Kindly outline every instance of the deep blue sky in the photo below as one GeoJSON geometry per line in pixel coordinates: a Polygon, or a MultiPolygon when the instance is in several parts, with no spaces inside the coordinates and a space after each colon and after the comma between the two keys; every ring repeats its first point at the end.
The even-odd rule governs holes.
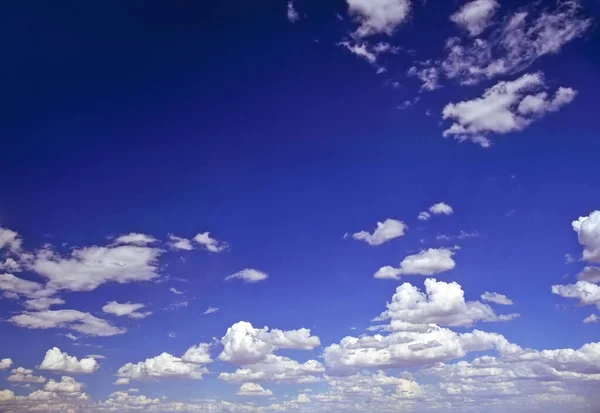
{"type": "MultiPolygon", "coordinates": [[[[424,248],[460,245],[454,270],[433,277],[462,285],[467,300],[477,300],[485,290],[510,296],[520,317],[505,323],[478,325],[481,330],[498,332],[524,348],[545,349],[575,348],[598,340],[598,325],[581,323],[594,309],[552,294],[551,285],[572,283],[585,264],[564,265],[564,254],[579,258],[582,249],[570,223],[600,207],[598,115],[600,39],[595,26],[553,55],[542,56],[524,70],[467,87],[447,80],[441,89],[420,93],[418,80],[404,75],[414,61],[442,57],[445,38],[459,33],[449,18],[463,2],[414,2],[410,18],[394,33],[393,43],[411,51],[388,57],[387,72],[379,75],[368,64],[338,45],[355,27],[344,1],[296,1],[300,21],[288,22],[285,2],[130,1],[14,2],[0,8],[1,91],[2,185],[0,192],[0,226],[19,232],[25,249],[33,251],[48,242],[65,255],[73,248],[108,244],[107,238],[132,232],[150,234],[163,241],[170,233],[189,238],[206,230],[232,248],[218,255],[200,251],[165,253],[160,262],[161,283],[106,284],[90,292],[61,292],[65,306],[110,320],[100,309],[108,301],[144,303],[154,314],[143,320],[112,318],[111,323],[130,328],[126,334],[109,337],[83,337],[77,343],[59,335],[64,329],[25,329],[7,321],[24,310],[18,301],[0,300],[0,358],[10,357],[17,366],[34,368],[53,345],[79,358],[91,353],[106,355],[97,373],[77,378],[96,401],[108,398],[118,367],[166,352],[179,356],[191,345],[222,337],[229,326],[241,320],[284,330],[310,328],[323,344],[309,354],[280,351],[300,361],[319,357],[322,349],[350,334],[361,335],[404,280],[422,288],[425,277],[413,276],[397,281],[372,279],[374,272],[424,248]],[[440,116],[445,104],[480,97],[486,88],[541,69],[550,90],[562,85],[579,91],[573,103],[543,117],[524,130],[496,137],[491,149],[441,136],[448,125],[440,116]],[[388,217],[406,222],[406,236],[375,247],[342,236],[373,228],[388,217]],[[270,275],[262,284],[223,282],[223,278],[244,268],[256,268],[270,275]],[[416,215],[442,200],[452,206],[454,214],[421,222],[416,215]],[[168,292],[170,286],[185,291],[188,308],[161,310],[181,298],[168,292]],[[480,234],[477,238],[444,242],[434,239],[439,234],[457,235],[461,230],[480,234]],[[397,110],[397,105],[418,95],[421,99],[409,109],[397,110]],[[208,306],[220,307],[216,314],[202,315],[208,306]],[[82,342],[105,347],[101,349],[73,345],[82,342]]],[[[216,372],[201,382],[180,380],[133,383],[150,397],[239,399],[236,386],[218,381],[216,372]]],[[[304,386],[266,383],[280,402],[287,391],[293,397],[304,386]]],[[[598,22],[599,2],[583,1],[584,14],[598,22]]],[[[233,371],[234,367],[218,361],[209,371],[233,371]]],[[[520,7],[518,2],[501,2],[502,12],[520,7]]],[[[24,271],[21,278],[42,281],[33,271],[24,271]]],[[[1,383],[20,395],[30,392],[1,383]]],[[[314,389],[328,390],[323,382],[314,389]]]]}

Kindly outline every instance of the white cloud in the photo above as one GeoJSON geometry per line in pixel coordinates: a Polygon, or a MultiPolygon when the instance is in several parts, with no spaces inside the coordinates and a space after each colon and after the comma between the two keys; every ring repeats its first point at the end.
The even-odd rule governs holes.
{"type": "Polygon", "coordinates": [[[225,277],[225,280],[240,279],[247,283],[255,283],[266,280],[269,276],[267,274],[261,271],[253,269],[248,269],[248,268],[238,272],[225,277]]]}
{"type": "Polygon", "coordinates": [[[0,270],[12,272],[17,272],[21,270],[21,265],[14,259],[10,257],[9,257],[2,263],[0,263],[0,270]]]}
{"type": "Polygon", "coordinates": [[[219,356],[220,360],[236,364],[251,364],[259,362],[263,360],[275,350],[281,348],[287,349],[306,350],[312,349],[320,345],[319,338],[310,334],[310,330],[304,328],[296,330],[289,330],[285,331],[274,329],[270,331],[267,326],[261,329],[255,328],[249,322],[241,321],[230,326],[221,341],[224,347],[222,352],[219,356]]]}
{"type": "Polygon", "coordinates": [[[598,316],[597,318],[596,314],[591,314],[583,320],[583,323],[589,324],[590,323],[597,323],[598,321],[598,316]]]}
{"type": "Polygon", "coordinates": [[[360,38],[382,33],[383,34],[392,35],[396,28],[407,19],[410,11],[411,5],[409,0],[346,0],[349,8],[348,13],[353,16],[360,25],[353,36],[360,38]]]}
{"type": "Polygon", "coordinates": [[[467,30],[471,36],[477,36],[485,30],[499,6],[496,0],[473,0],[463,5],[457,12],[450,16],[450,20],[459,26],[467,30]]]}
{"type": "Polygon", "coordinates": [[[50,379],[45,385],[43,389],[44,391],[62,393],[77,393],[81,392],[84,384],[77,382],[74,378],[66,376],[62,376],[60,382],[50,379]]]}
{"type": "Polygon", "coordinates": [[[578,280],[582,281],[586,281],[592,283],[600,284],[600,267],[594,267],[588,266],[584,268],[584,270],[577,275],[578,280]]]}
{"type": "Polygon", "coordinates": [[[404,258],[400,264],[399,268],[395,268],[390,266],[386,266],[381,268],[374,274],[374,278],[383,279],[399,279],[403,275],[423,275],[427,276],[447,271],[453,269],[456,264],[452,257],[455,253],[451,249],[445,248],[432,248],[422,251],[417,254],[410,255],[404,258]]]}
{"type": "Polygon", "coordinates": [[[0,274],[0,290],[11,293],[33,297],[40,297],[54,294],[54,291],[45,289],[45,288],[42,284],[16,277],[11,274],[0,274]]]}
{"type": "Polygon", "coordinates": [[[130,233],[128,234],[122,235],[118,237],[114,240],[114,244],[118,245],[121,244],[127,244],[144,246],[148,244],[158,241],[152,236],[140,233],[130,233]]]}
{"type": "Polygon", "coordinates": [[[169,245],[172,249],[177,250],[191,251],[194,248],[192,244],[191,240],[170,234],[168,235],[169,241],[169,245]]]}
{"type": "Polygon", "coordinates": [[[429,212],[432,214],[437,215],[452,215],[454,211],[452,207],[444,202],[440,202],[433,205],[429,208],[429,212]]]}
{"type": "Polygon", "coordinates": [[[501,305],[512,305],[514,304],[512,300],[510,299],[505,295],[493,292],[486,292],[480,296],[483,301],[492,302],[501,305]]]}
{"type": "Polygon", "coordinates": [[[273,394],[271,390],[264,389],[261,385],[254,383],[249,382],[242,384],[236,394],[239,396],[270,396],[273,394]]]}
{"type": "Polygon", "coordinates": [[[377,60],[377,53],[373,50],[369,50],[369,45],[365,42],[356,42],[352,43],[348,41],[343,41],[339,43],[338,42],[338,46],[342,46],[344,47],[353,54],[359,57],[364,59],[371,64],[375,64],[377,60]]]}
{"type": "Polygon", "coordinates": [[[4,228],[0,226],[0,249],[8,248],[11,252],[15,253],[20,251],[22,243],[22,241],[18,233],[9,229],[4,228]]]}
{"type": "Polygon", "coordinates": [[[125,316],[138,319],[144,318],[152,314],[151,312],[143,312],[143,313],[136,311],[146,306],[140,303],[120,303],[113,301],[108,303],[102,307],[102,311],[106,313],[113,314],[119,316],[125,316]]]}
{"type": "Polygon", "coordinates": [[[40,370],[46,370],[58,372],[73,373],[92,373],[100,367],[94,358],[83,358],[80,360],[73,356],[69,356],[66,352],[64,354],[59,348],[55,347],[47,351],[43,360],[39,367],[40,370]]]}
{"type": "Polygon", "coordinates": [[[210,355],[209,348],[210,350],[210,344],[204,343],[200,343],[199,345],[190,347],[184,354],[181,359],[185,362],[195,364],[207,364],[212,362],[210,355]]]}
{"type": "Polygon", "coordinates": [[[210,237],[210,232],[206,232],[202,233],[198,233],[193,239],[196,243],[200,244],[203,248],[209,251],[209,252],[218,253],[225,251],[229,249],[229,244],[225,242],[218,241],[210,237]]]}
{"type": "Polygon", "coordinates": [[[455,239],[462,240],[462,239],[475,238],[479,236],[479,235],[478,231],[468,232],[461,230],[459,234],[455,235],[446,235],[442,234],[436,236],[436,240],[443,240],[447,241],[455,239]]]}
{"type": "Polygon", "coordinates": [[[38,311],[47,310],[53,305],[58,305],[63,304],[66,302],[59,298],[40,297],[42,298],[36,298],[28,300],[24,302],[25,307],[30,310],[36,310],[38,311]]]}
{"type": "Polygon", "coordinates": [[[90,291],[105,283],[116,282],[121,284],[139,281],[148,281],[158,277],[157,257],[163,252],[156,248],[132,245],[121,245],[105,247],[92,246],[73,250],[69,256],[61,256],[48,249],[44,249],[36,255],[30,268],[48,280],[48,287],[55,290],[90,291]]]}
{"type": "Polygon", "coordinates": [[[0,370],[4,370],[9,368],[11,367],[13,363],[12,359],[8,358],[3,358],[5,359],[0,359],[0,370]]]}
{"type": "Polygon", "coordinates": [[[85,334],[92,336],[111,336],[124,333],[127,330],[110,325],[107,321],[98,318],[88,313],[81,312],[76,310],[48,310],[36,312],[25,312],[10,318],[12,323],[21,327],[32,329],[67,328],[85,334]]]}
{"type": "Polygon", "coordinates": [[[295,9],[292,0],[288,0],[287,11],[287,17],[289,21],[293,23],[299,20],[300,18],[299,14],[298,13],[295,9]]]}
{"type": "Polygon", "coordinates": [[[482,97],[467,101],[447,104],[442,111],[443,119],[450,119],[455,122],[443,133],[444,137],[452,136],[459,141],[469,140],[486,148],[491,145],[490,134],[504,134],[522,130],[547,113],[556,111],[566,104],[572,101],[576,94],[574,90],[567,88],[559,88],[553,97],[539,90],[545,88],[545,82],[542,74],[538,72],[524,75],[513,81],[503,81],[490,88],[486,89],[482,97]]]}
{"type": "Polygon", "coordinates": [[[420,212],[417,218],[422,221],[426,221],[430,219],[431,216],[432,215],[425,211],[421,211],[423,212],[420,212]]]}
{"type": "Polygon", "coordinates": [[[42,376],[37,376],[33,375],[33,370],[22,368],[24,367],[19,367],[12,370],[10,375],[6,380],[11,382],[34,383],[43,383],[47,380],[42,376]]]}
{"type": "MultiPolygon", "coordinates": [[[[528,10],[516,12],[504,19],[504,24],[491,34],[487,40],[479,39],[474,39],[471,44],[466,45],[462,44],[459,38],[451,38],[447,41],[446,48],[448,53],[441,63],[441,67],[448,78],[457,79],[463,84],[474,84],[484,79],[490,79],[498,76],[515,73],[524,70],[539,58],[546,55],[558,53],[566,43],[584,34],[591,26],[593,20],[581,17],[579,12],[581,8],[578,1],[563,1],[558,3],[558,7],[553,11],[544,10],[536,16],[532,9],[537,6],[531,5],[528,10]]],[[[478,26],[473,26],[477,32],[478,26]]]]}
{"type": "Polygon", "coordinates": [[[517,314],[497,315],[490,306],[478,301],[465,301],[464,292],[457,282],[447,283],[431,279],[425,279],[425,294],[409,283],[405,283],[397,288],[391,302],[387,304],[387,310],[378,317],[379,320],[388,319],[395,321],[414,324],[436,324],[442,326],[455,326],[468,327],[478,322],[493,322],[510,320],[518,316],[517,314]]]}
{"type": "Polygon", "coordinates": [[[274,382],[297,383],[314,383],[322,380],[317,376],[325,372],[324,366],[319,362],[315,360],[309,360],[303,363],[297,361],[287,357],[270,354],[259,362],[246,365],[232,373],[223,372],[219,374],[219,379],[232,383],[257,382],[274,382]]]}
{"type": "Polygon", "coordinates": [[[149,358],[142,362],[124,364],[117,372],[117,377],[125,379],[115,384],[128,384],[130,380],[145,380],[163,377],[176,377],[194,379],[202,379],[202,375],[208,373],[207,369],[198,364],[192,363],[188,363],[177,357],[165,352],[153,358],[149,358]]]}
{"type": "Polygon", "coordinates": [[[407,70],[407,75],[411,77],[416,77],[422,82],[421,89],[427,91],[432,91],[441,87],[439,79],[440,75],[440,70],[436,67],[427,67],[419,69],[415,66],[413,66],[407,70]]]}
{"type": "Polygon", "coordinates": [[[580,305],[596,305],[599,310],[600,308],[600,286],[586,281],[578,281],[578,283],[566,285],[552,285],[552,293],[560,296],[564,298],[571,298],[578,299],[580,305]]]}
{"type": "Polygon", "coordinates": [[[219,309],[220,308],[212,307],[208,307],[206,311],[203,314],[205,315],[217,312],[219,309]]]}
{"type": "Polygon", "coordinates": [[[183,292],[178,290],[175,288],[171,287],[170,289],[169,287],[169,291],[174,294],[178,295],[183,294],[183,292]]]}
{"type": "Polygon", "coordinates": [[[311,401],[311,399],[305,394],[302,393],[298,394],[296,399],[295,402],[298,403],[303,404],[312,402],[311,401]]]}
{"type": "Polygon", "coordinates": [[[587,216],[582,216],[572,223],[573,230],[578,233],[578,241],[584,248],[583,254],[582,256],[585,261],[596,263],[600,263],[600,210],[595,210],[587,216]]]}
{"type": "Polygon", "coordinates": [[[366,231],[361,231],[353,234],[352,237],[356,240],[361,240],[372,246],[377,246],[396,238],[403,236],[407,227],[404,222],[389,218],[382,222],[377,222],[377,226],[372,235],[366,231]]]}

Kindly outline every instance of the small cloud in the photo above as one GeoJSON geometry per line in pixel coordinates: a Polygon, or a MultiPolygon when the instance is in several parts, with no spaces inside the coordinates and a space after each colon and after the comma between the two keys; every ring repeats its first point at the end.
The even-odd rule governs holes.
{"type": "Polygon", "coordinates": [[[287,17],[290,22],[293,23],[297,22],[300,18],[299,14],[295,9],[292,0],[288,0],[287,11],[287,17]]]}
{"type": "Polygon", "coordinates": [[[174,294],[178,294],[177,295],[183,294],[183,292],[178,290],[175,288],[171,287],[170,289],[169,287],[169,291],[174,294]]]}
{"type": "Polygon", "coordinates": [[[583,323],[589,324],[592,323],[598,323],[598,317],[594,314],[589,315],[591,316],[586,317],[583,321],[583,323]]]}
{"type": "Polygon", "coordinates": [[[170,332],[168,335],[169,338],[174,338],[176,337],[176,333],[174,332],[170,332]]]}
{"type": "Polygon", "coordinates": [[[209,307],[203,314],[205,315],[217,312],[219,309],[220,308],[213,307],[209,307]]]}
{"type": "Polygon", "coordinates": [[[261,271],[253,269],[245,269],[231,275],[225,277],[225,280],[240,279],[247,283],[255,283],[263,281],[267,279],[268,275],[261,271]]]}
{"type": "Polygon", "coordinates": [[[564,259],[565,257],[565,264],[570,264],[575,262],[576,261],[572,255],[568,253],[566,253],[564,259]]]}

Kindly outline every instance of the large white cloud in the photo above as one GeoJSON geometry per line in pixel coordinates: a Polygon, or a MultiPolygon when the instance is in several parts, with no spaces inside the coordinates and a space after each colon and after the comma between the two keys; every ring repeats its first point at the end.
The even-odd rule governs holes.
{"type": "Polygon", "coordinates": [[[223,372],[219,374],[219,379],[229,382],[235,383],[272,381],[277,382],[300,383],[312,383],[320,381],[319,375],[325,371],[324,366],[319,362],[312,359],[302,363],[287,357],[270,354],[257,363],[246,365],[232,373],[223,372]]]}
{"type": "Polygon", "coordinates": [[[13,252],[19,252],[21,248],[22,244],[22,240],[18,233],[6,228],[0,227],[0,250],[5,248],[13,252]]]}
{"type": "Polygon", "coordinates": [[[464,292],[459,284],[455,282],[447,283],[430,278],[425,280],[425,294],[409,283],[404,283],[397,288],[391,302],[387,304],[387,310],[380,315],[379,319],[387,319],[414,324],[436,324],[442,326],[470,326],[478,322],[492,322],[509,320],[516,317],[517,314],[499,315],[488,305],[478,301],[465,301],[464,292]]]}
{"type": "Polygon", "coordinates": [[[192,379],[202,379],[203,374],[209,373],[207,369],[199,364],[186,362],[179,358],[165,352],[158,356],[136,363],[128,363],[122,366],[117,372],[118,377],[124,379],[120,384],[126,384],[130,380],[145,380],[163,377],[176,377],[192,379]]]}
{"type": "Polygon", "coordinates": [[[584,260],[595,263],[600,263],[600,210],[595,210],[587,216],[580,217],[572,223],[573,230],[577,233],[579,242],[584,248],[583,254],[582,256],[584,260]]]}
{"type": "Polygon", "coordinates": [[[265,389],[260,385],[256,383],[249,382],[242,384],[236,394],[239,396],[270,396],[273,394],[271,390],[265,389]]]}
{"type": "Polygon", "coordinates": [[[145,307],[145,305],[140,303],[120,303],[113,301],[108,303],[102,307],[102,311],[106,313],[113,314],[119,316],[126,316],[130,318],[134,318],[139,319],[144,318],[152,314],[151,312],[138,312],[137,310],[141,309],[145,307]]]}
{"type": "Polygon", "coordinates": [[[486,28],[499,6],[498,2],[495,0],[473,0],[467,3],[466,3],[455,13],[451,15],[450,19],[459,26],[467,30],[471,36],[476,36],[482,33],[486,28]]]}
{"type": "Polygon", "coordinates": [[[114,241],[115,244],[124,244],[139,245],[144,246],[153,243],[157,241],[154,237],[146,234],[138,233],[128,233],[130,234],[125,234],[117,237],[114,241]]]}
{"type": "Polygon", "coordinates": [[[126,329],[113,326],[105,320],[96,317],[88,313],[75,310],[46,310],[35,312],[25,312],[10,318],[12,323],[21,327],[32,329],[67,328],[85,334],[92,336],[111,336],[125,333],[126,329]]]}
{"type": "Polygon", "coordinates": [[[585,281],[579,281],[574,284],[562,285],[552,285],[552,293],[565,298],[571,298],[578,299],[580,305],[596,305],[599,310],[600,308],[600,285],[595,284],[585,281]]]}
{"type": "Polygon", "coordinates": [[[422,251],[417,254],[410,255],[404,258],[398,268],[387,266],[381,268],[374,274],[374,278],[383,279],[399,279],[403,275],[423,275],[427,276],[447,271],[453,269],[456,264],[452,257],[455,252],[447,248],[432,248],[422,251]]]}
{"type": "Polygon", "coordinates": [[[268,278],[268,274],[258,270],[246,268],[236,273],[226,276],[224,280],[240,279],[247,283],[255,283],[263,281],[268,278]]]}
{"type": "Polygon", "coordinates": [[[92,373],[98,369],[99,365],[95,359],[91,358],[87,358],[77,359],[76,357],[68,355],[66,352],[62,352],[59,348],[55,347],[46,352],[45,356],[38,369],[57,372],[74,373],[92,373]]]}
{"type": "Polygon", "coordinates": [[[523,130],[536,120],[548,113],[557,111],[563,106],[571,102],[575,97],[577,92],[573,89],[561,87],[551,96],[544,91],[545,81],[542,73],[538,72],[524,75],[512,81],[502,81],[490,88],[486,89],[482,97],[460,102],[447,104],[442,111],[443,119],[453,120],[453,124],[443,132],[445,137],[451,136],[460,141],[469,140],[484,147],[491,146],[490,134],[503,134],[523,130]]]}
{"type": "Polygon", "coordinates": [[[224,348],[219,357],[220,360],[236,364],[251,364],[259,362],[263,360],[274,351],[281,348],[285,349],[308,350],[312,349],[320,345],[320,341],[318,337],[312,336],[309,329],[288,330],[286,331],[275,329],[271,330],[267,327],[260,329],[254,328],[250,322],[241,321],[228,328],[226,334],[221,340],[224,348]]]}
{"type": "Polygon", "coordinates": [[[210,354],[210,345],[207,343],[201,343],[191,347],[186,351],[182,357],[182,361],[195,364],[207,364],[212,362],[210,354]]]}
{"type": "Polygon", "coordinates": [[[373,233],[371,234],[366,231],[362,231],[352,234],[352,237],[356,240],[361,240],[372,246],[377,246],[396,238],[403,236],[407,227],[404,222],[389,218],[382,222],[377,222],[377,226],[373,233]]]}
{"type": "Polygon", "coordinates": [[[360,38],[381,33],[391,35],[397,27],[407,19],[411,8],[410,0],[346,0],[348,5],[348,13],[354,17],[360,25],[353,35],[360,38]]]}
{"type": "Polygon", "coordinates": [[[0,274],[0,290],[7,292],[30,297],[43,297],[54,294],[54,291],[46,289],[42,284],[16,277],[12,274],[0,274]]]}
{"type": "Polygon", "coordinates": [[[432,205],[427,211],[419,212],[418,219],[422,221],[426,221],[430,219],[432,215],[452,215],[454,212],[453,208],[448,204],[444,202],[440,202],[432,205]]]}

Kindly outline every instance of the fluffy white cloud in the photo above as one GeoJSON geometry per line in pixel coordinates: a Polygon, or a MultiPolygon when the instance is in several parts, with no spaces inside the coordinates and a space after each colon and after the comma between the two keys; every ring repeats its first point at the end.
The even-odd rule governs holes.
{"type": "Polygon", "coordinates": [[[514,304],[512,300],[510,299],[505,295],[493,292],[486,292],[480,296],[483,301],[492,302],[501,305],[512,305],[514,304]]]}
{"type": "Polygon", "coordinates": [[[14,392],[13,392],[10,390],[0,390],[0,402],[6,402],[14,399],[15,397],[14,392]]]}
{"type": "Polygon", "coordinates": [[[206,311],[202,314],[206,315],[214,313],[218,311],[219,309],[220,308],[212,307],[208,307],[206,311]]]}
{"type": "Polygon", "coordinates": [[[208,373],[207,369],[198,364],[192,363],[188,363],[177,357],[165,352],[153,358],[149,358],[144,361],[135,364],[129,363],[122,366],[117,372],[117,377],[125,379],[116,384],[127,384],[131,380],[144,380],[163,377],[176,377],[194,379],[202,379],[202,375],[208,373]]]}
{"type": "Polygon", "coordinates": [[[192,244],[191,240],[170,234],[168,235],[169,241],[169,245],[172,249],[177,250],[191,251],[194,248],[192,244]]]}
{"type": "Polygon", "coordinates": [[[591,316],[586,317],[583,321],[583,323],[589,324],[592,323],[597,323],[598,321],[598,317],[594,314],[589,315],[591,316]]]}
{"type": "Polygon", "coordinates": [[[36,298],[28,300],[24,302],[25,307],[30,310],[34,310],[38,311],[47,310],[53,305],[58,305],[63,304],[66,302],[59,298],[42,297],[40,298],[36,298]]]}
{"type": "Polygon", "coordinates": [[[356,240],[361,240],[372,246],[378,246],[390,240],[403,236],[407,227],[404,222],[389,218],[382,222],[377,222],[377,226],[372,235],[366,231],[362,231],[352,234],[352,237],[356,240]]]}
{"type": "Polygon", "coordinates": [[[10,376],[6,379],[11,382],[34,383],[43,383],[47,380],[42,376],[37,376],[33,375],[33,370],[22,368],[24,367],[19,367],[12,370],[10,376]]]}
{"type": "Polygon", "coordinates": [[[450,20],[459,26],[467,30],[471,36],[476,36],[482,33],[486,28],[499,6],[496,0],[473,0],[463,5],[457,12],[450,16],[450,20]]]}
{"type": "Polygon", "coordinates": [[[240,279],[247,283],[255,283],[266,280],[269,276],[267,274],[261,271],[255,269],[251,269],[247,268],[238,272],[225,277],[225,280],[240,279]]]}
{"type": "Polygon", "coordinates": [[[400,264],[399,268],[395,268],[390,266],[386,266],[381,268],[374,274],[374,278],[381,279],[399,279],[403,275],[423,275],[427,276],[447,271],[453,269],[456,264],[452,257],[455,251],[445,248],[431,248],[422,251],[417,254],[410,255],[404,258],[400,264]]]}
{"type": "Polygon", "coordinates": [[[589,266],[584,268],[584,270],[577,275],[578,280],[583,281],[587,281],[587,282],[599,284],[600,282],[600,267],[591,267],[589,266]]]}
{"type": "Polygon", "coordinates": [[[96,360],[92,358],[83,358],[80,360],[73,356],[69,356],[66,352],[62,352],[59,348],[55,347],[46,352],[45,356],[39,367],[40,370],[46,370],[58,372],[73,373],[92,373],[97,370],[99,366],[96,360]]]}
{"type": "Polygon", "coordinates": [[[48,290],[41,284],[33,281],[31,281],[16,277],[11,274],[0,274],[0,290],[11,293],[33,297],[40,297],[49,295],[53,295],[54,291],[48,290]]]}
{"type": "Polygon", "coordinates": [[[11,367],[13,363],[12,359],[8,358],[3,358],[5,359],[0,359],[0,370],[4,370],[9,368],[11,367]]]}
{"type": "Polygon", "coordinates": [[[85,334],[92,336],[111,336],[124,333],[126,329],[119,328],[112,325],[106,321],[98,318],[88,313],[81,312],[76,310],[47,310],[36,312],[25,312],[10,318],[12,323],[21,327],[32,329],[67,328],[85,334]]]}
{"type": "Polygon", "coordinates": [[[267,381],[293,383],[313,383],[322,380],[317,376],[321,374],[325,371],[324,366],[319,362],[315,360],[309,360],[303,363],[297,361],[287,357],[269,354],[259,362],[246,365],[232,373],[228,373],[224,372],[219,375],[219,379],[233,383],[256,382],[263,382],[267,381]]]}
{"type": "Polygon", "coordinates": [[[599,310],[600,308],[600,285],[595,284],[585,281],[578,281],[577,283],[566,285],[552,285],[552,293],[565,298],[571,298],[578,299],[580,305],[596,305],[599,310]]]}
{"type": "Polygon", "coordinates": [[[121,284],[139,281],[148,281],[158,277],[157,259],[161,253],[160,249],[143,246],[131,245],[107,246],[106,247],[92,246],[73,250],[69,256],[61,256],[49,249],[44,249],[36,255],[31,265],[31,269],[48,280],[48,287],[55,290],[90,291],[105,283],[116,282],[121,284]]]}
{"type": "Polygon", "coordinates": [[[348,5],[348,13],[353,16],[360,25],[353,35],[360,38],[381,33],[391,35],[397,27],[407,19],[411,8],[410,0],[346,0],[348,5]]]}
{"type": "Polygon", "coordinates": [[[271,390],[265,389],[259,384],[249,382],[242,384],[236,394],[239,396],[270,396],[273,394],[271,390]]]}
{"type": "MultiPolygon", "coordinates": [[[[161,402],[159,398],[149,398],[143,395],[129,395],[130,391],[120,391],[110,394],[108,399],[104,402],[102,407],[106,407],[106,411],[126,412],[143,410],[158,406],[161,402]]],[[[179,411],[183,411],[180,408],[179,411]]]]}
{"type": "Polygon", "coordinates": [[[414,324],[435,324],[443,326],[470,326],[480,321],[487,322],[505,321],[515,318],[517,314],[497,315],[490,306],[478,301],[466,301],[462,288],[457,282],[447,283],[431,279],[425,279],[425,294],[409,283],[405,283],[397,288],[391,302],[387,304],[387,310],[380,315],[378,319],[389,319],[396,321],[414,324]]]}
{"type": "Polygon", "coordinates": [[[444,202],[440,202],[433,205],[429,208],[429,212],[432,214],[437,215],[450,215],[454,212],[452,207],[444,202]]]}
{"type": "Polygon", "coordinates": [[[116,238],[114,241],[115,244],[128,244],[145,246],[146,245],[158,241],[152,236],[140,233],[130,233],[128,234],[122,235],[116,238]]]}
{"type": "Polygon", "coordinates": [[[206,343],[200,343],[199,345],[193,346],[186,351],[182,357],[182,360],[185,362],[195,364],[207,364],[212,362],[210,355],[210,345],[206,343]]]}
{"type": "MultiPolygon", "coordinates": [[[[503,19],[504,23],[485,40],[477,38],[469,44],[463,44],[459,38],[450,38],[446,45],[447,54],[440,66],[448,78],[457,79],[463,84],[473,84],[483,80],[517,72],[525,69],[542,56],[558,53],[566,43],[584,34],[591,26],[593,20],[579,16],[580,6],[578,1],[564,1],[558,3],[558,7],[553,11],[545,10],[537,14],[532,10],[536,5],[531,5],[528,10],[516,12],[503,19]]],[[[476,32],[480,26],[474,25],[476,32]]]]}
{"type": "Polygon", "coordinates": [[[62,393],[78,393],[83,389],[83,384],[76,381],[74,378],[66,376],[62,376],[60,382],[51,379],[46,383],[43,389],[44,391],[62,393]]]}
{"type": "Polygon", "coordinates": [[[206,232],[202,233],[198,233],[193,239],[196,243],[200,244],[203,248],[210,252],[219,253],[229,249],[229,244],[225,242],[218,241],[210,236],[210,232],[206,232]]]}
{"type": "Polygon", "coordinates": [[[422,221],[426,221],[430,219],[431,216],[432,215],[425,211],[421,211],[423,212],[420,212],[417,218],[422,221]]]}
{"type": "Polygon", "coordinates": [[[224,347],[219,357],[220,360],[236,364],[251,364],[259,362],[263,360],[275,350],[281,348],[287,349],[308,350],[312,349],[320,345],[319,338],[310,334],[310,329],[289,330],[285,331],[276,329],[271,330],[267,327],[260,329],[254,328],[250,322],[241,321],[229,327],[225,335],[221,340],[224,347]]]}
{"type": "Polygon", "coordinates": [[[293,23],[299,20],[300,18],[299,14],[298,13],[295,9],[292,0],[288,0],[287,11],[287,17],[289,21],[293,23]]]}
{"type": "Polygon", "coordinates": [[[152,314],[151,312],[143,312],[143,313],[136,311],[146,306],[140,303],[120,303],[113,301],[108,303],[102,307],[102,312],[113,314],[119,316],[125,316],[138,319],[144,318],[152,314]]]}
{"type": "Polygon", "coordinates": [[[17,252],[21,250],[22,241],[18,233],[9,229],[4,228],[0,226],[0,249],[6,248],[13,252],[17,252]]]}
{"type": "Polygon", "coordinates": [[[553,97],[539,90],[545,88],[545,81],[541,72],[524,75],[514,81],[503,81],[490,88],[486,89],[482,97],[467,101],[447,104],[442,111],[443,119],[450,119],[455,122],[442,134],[446,137],[451,136],[460,141],[469,140],[486,148],[491,145],[490,134],[503,134],[522,130],[547,113],[556,111],[573,100],[576,94],[575,90],[568,88],[559,88],[553,97]]]}
{"type": "Polygon", "coordinates": [[[595,210],[587,216],[582,216],[572,223],[573,230],[577,233],[579,243],[584,246],[583,257],[584,260],[595,263],[600,263],[600,210],[595,210]]]}

